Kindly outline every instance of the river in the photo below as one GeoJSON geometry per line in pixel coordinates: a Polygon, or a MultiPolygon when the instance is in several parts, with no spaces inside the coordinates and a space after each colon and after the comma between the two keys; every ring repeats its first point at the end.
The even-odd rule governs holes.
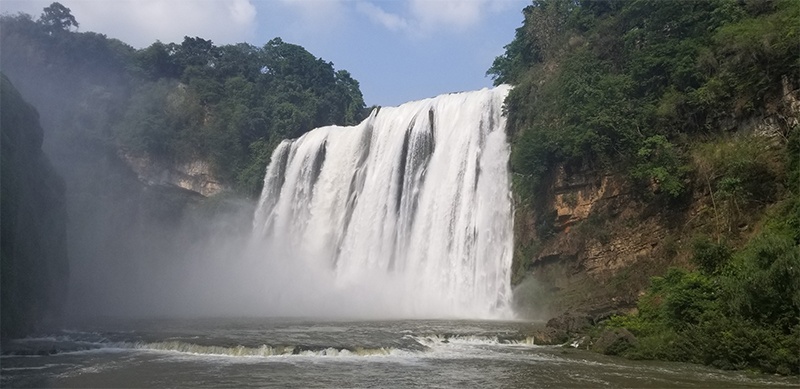
{"type": "Polygon", "coordinates": [[[246,318],[209,319],[95,320],[91,323],[74,323],[70,328],[47,335],[6,341],[1,361],[2,387],[320,387],[396,387],[567,388],[625,387],[646,388],[684,387],[724,388],[772,385],[789,386],[798,384],[797,379],[742,372],[727,372],[689,364],[625,360],[566,347],[534,345],[527,336],[536,324],[513,321],[416,320],[366,321],[246,318]]]}

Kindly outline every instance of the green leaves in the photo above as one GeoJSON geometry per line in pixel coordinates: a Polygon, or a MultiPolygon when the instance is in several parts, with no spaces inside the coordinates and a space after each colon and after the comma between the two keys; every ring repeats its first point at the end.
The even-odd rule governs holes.
{"type": "MultiPolygon", "coordinates": [[[[536,185],[557,164],[627,167],[630,175],[654,193],[676,198],[683,193],[688,172],[686,135],[719,133],[730,127],[730,120],[757,114],[771,114],[779,106],[784,80],[793,85],[800,76],[800,2],[778,1],[761,6],[730,0],[675,3],[649,0],[618,2],[570,2],[550,0],[535,2],[524,10],[525,21],[503,55],[497,58],[488,72],[499,83],[517,83],[507,101],[512,139],[512,169],[536,185]]],[[[767,181],[769,171],[762,170],[756,175],[722,177],[715,189],[738,208],[757,198],[771,199],[773,184],[767,184],[758,189],[751,183],[767,181]]]]}
{"type": "Polygon", "coordinates": [[[766,234],[739,253],[731,265],[724,262],[730,250],[706,242],[695,246],[695,261],[704,264],[704,273],[687,271],[673,268],[663,277],[654,277],[650,288],[640,300],[637,314],[615,317],[605,323],[606,327],[624,327],[632,331],[640,341],[623,355],[634,358],[659,359],[702,363],[725,369],[758,368],[766,372],[785,374],[798,374],[800,356],[796,351],[800,333],[798,322],[800,315],[800,273],[800,255],[798,247],[766,234]],[[726,268],[723,272],[715,271],[712,275],[705,266],[715,269],[726,268]]]}
{"type": "MultiPolygon", "coordinates": [[[[297,137],[315,127],[334,124],[355,124],[364,117],[364,102],[357,82],[346,70],[335,71],[332,64],[317,58],[300,46],[286,43],[277,37],[261,48],[245,44],[219,46],[199,37],[185,37],[181,44],[156,42],[149,47],[135,52],[115,65],[120,72],[127,72],[133,90],[123,112],[113,124],[117,143],[135,152],[150,153],[179,160],[199,158],[210,161],[219,176],[247,194],[256,195],[263,180],[255,177],[262,175],[272,148],[282,138],[297,137]]],[[[110,43],[104,39],[95,41],[96,47],[109,51],[110,43]]],[[[70,35],[58,39],[69,40],[70,35]]]]}
{"type": "Polygon", "coordinates": [[[39,19],[39,23],[45,26],[50,33],[57,33],[70,30],[68,29],[71,27],[79,28],[79,24],[71,13],[70,9],[57,2],[53,2],[50,6],[44,8],[42,14],[39,19]]]}
{"type": "MultiPolygon", "coordinates": [[[[640,340],[633,349],[626,351],[625,355],[634,358],[657,358],[706,364],[725,369],[757,368],[766,372],[784,374],[797,374],[800,370],[800,354],[796,351],[800,340],[800,246],[794,238],[795,231],[784,221],[798,216],[777,210],[771,217],[765,229],[742,249],[735,251],[723,243],[713,243],[706,238],[695,239],[693,261],[701,271],[689,271],[672,268],[662,277],[654,277],[646,294],[639,299],[637,314],[611,318],[605,326],[629,328],[640,340]]],[[[788,202],[798,201],[795,194],[788,202]]]]}
{"type": "Polygon", "coordinates": [[[706,237],[698,237],[693,243],[693,248],[694,254],[691,261],[696,265],[703,274],[710,275],[718,275],[722,269],[727,266],[731,258],[732,252],[731,248],[726,243],[713,243],[706,237]]]}
{"type": "Polygon", "coordinates": [[[651,185],[655,186],[656,192],[663,191],[673,198],[680,196],[684,190],[684,186],[683,181],[688,169],[683,162],[681,154],[672,143],[668,141],[666,137],[662,135],[655,135],[645,139],[637,152],[637,162],[632,171],[632,176],[635,178],[649,180],[651,185]]]}
{"type": "Polygon", "coordinates": [[[753,241],[747,248],[737,255],[734,261],[734,270],[727,281],[731,307],[735,313],[747,319],[765,326],[774,326],[784,333],[789,334],[794,326],[800,324],[800,246],[796,245],[790,237],[785,234],[775,233],[765,233],[753,241]]]}
{"type": "Polygon", "coordinates": [[[800,3],[791,0],[778,2],[776,12],[764,14],[720,27],[713,37],[720,64],[717,76],[729,81],[730,94],[737,100],[738,114],[746,114],[756,110],[757,106],[745,103],[745,101],[762,101],[767,98],[781,97],[781,78],[785,76],[792,77],[796,80],[800,75],[800,47],[797,43],[800,39],[800,3]]]}

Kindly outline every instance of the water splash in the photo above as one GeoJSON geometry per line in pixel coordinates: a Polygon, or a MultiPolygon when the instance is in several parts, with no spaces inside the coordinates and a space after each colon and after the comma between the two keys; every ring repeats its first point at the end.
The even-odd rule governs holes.
{"type": "Polygon", "coordinates": [[[510,87],[503,86],[492,89],[446,95],[374,111],[366,120],[354,127],[329,126],[316,129],[295,140],[284,141],[275,150],[265,176],[264,187],[254,219],[254,235],[271,247],[265,251],[266,260],[292,262],[291,268],[308,270],[318,275],[314,282],[328,283],[323,288],[333,295],[352,296],[351,302],[369,311],[371,304],[384,313],[389,306],[393,316],[419,317],[508,318],[511,314],[510,270],[513,246],[512,209],[507,164],[509,153],[501,105],[510,87]]]}

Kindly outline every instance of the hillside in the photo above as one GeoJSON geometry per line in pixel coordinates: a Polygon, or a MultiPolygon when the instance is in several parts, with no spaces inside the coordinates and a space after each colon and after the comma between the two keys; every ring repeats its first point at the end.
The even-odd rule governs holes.
{"type": "Polygon", "coordinates": [[[525,20],[503,56],[497,58],[489,72],[497,82],[516,85],[507,102],[512,140],[511,162],[515,197],[515,282],[519,309],[540,318],[569,314],[553,323],[579,333],[591,324],[629,329],[639,342],[624,341],[603,351],[635,357],[690,361],[725,368],[755,367],[770,372],[797,373],[800,335],[800,209],[798,172],[800,101],[800,3],[792,1],[739,2],[725,0],[698,2],[535,1],[524,10],[525,20]],[[609,315],[628,314],[603,323],[609,315]]]}
{"type": "Polygon", "coordinates": [[[43,114],[44,127],[58,129],[48,140],[46,148],[49,153],[71,158],[70,145],[90,145],[115,150],[128,159],[149,159],[178,171],[181,164],[205,164],[202,173],[213,177],[220,185],[251,197],[258,194],[271,150],[281,139],[295,137],[315,127],[333,124],[353,124],[363,119],[365,107],[358,83],[346,70],[335,70],[332,64],[314,56],[302,47],[274,38],[261,47],[243,43],[219,46],[200,37],[185,37],[181,43],[154,42],[151,46],[137,50],[122,42],[94,32],[77,32],[78,23],[68,9],[54,2],[37,20],[26,14],[0,16],[0,29],[3,52],[0,67],[43,114]]]}

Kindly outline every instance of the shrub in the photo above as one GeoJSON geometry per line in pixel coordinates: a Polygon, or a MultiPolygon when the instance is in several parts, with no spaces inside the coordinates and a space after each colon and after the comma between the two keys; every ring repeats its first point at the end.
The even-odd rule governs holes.
{"type": "Polygon", "coordinates": [[[693,243],[693,248],[694,254],[691,261],[706,275],[712,275],[716,274],[729,262],[731,255],[731,249],[726,243],[714,243],[704,236],[695,239],[693,243]]]}

